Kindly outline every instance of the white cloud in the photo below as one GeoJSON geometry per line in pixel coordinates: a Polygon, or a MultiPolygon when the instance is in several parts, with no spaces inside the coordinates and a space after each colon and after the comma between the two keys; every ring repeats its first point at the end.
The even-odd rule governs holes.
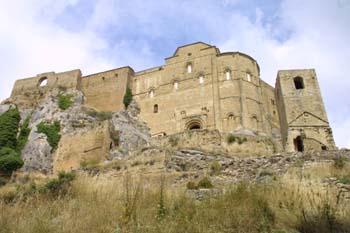
{"type": "Polygon", "coordinates": [[[0,66],[1,74],[0,99],[2,100],[9,97],[12,86],[16,79],[30,77],[42,72],[54,71],[58,72],[83,67],[83,72],[94,72],[113,67],[110,61],[103,57],[98,55],[96,51],[107,49],[107,43],[92,32],[87,30],[77,33],[67,31],[56,25],[53,22],[55,15],[60,14],[65,7],[77,1],[69,1],[41,1],[22,1],[16,2],[14,1],[3,3],[0,9],[0,54],[0,66]]]}
{"type": "Polygon", "coordinates": [[[242,51],[254,57],[259,63],[261,70],[261,78],[273,85],[278,69],[315,68],[317,73],[326,107],[337,145],[350,147],[349,137],[350,105],[347,100],[350,87],[347,68],[350,67],[350,48],[347,44],[350,40],[350,2],[346,0],[283,0],[279,10],[272,12],[268,12],[242,0],[202,1],[150,1],[146,3],[140,0],[119,1],[101,0],[92,1],[92,14],[87,17],[79,30],[69,30],[57,23],[57,19],[67,7],[75,7],[86,2],[79,0],[23,0],[11,1],[3,1],[0,10],[0,100],[9,97],[14,80],[50,71],[63,71],[80,68],[84,74],[101,71],[119,66],[130,65],[136,69],[145,68],[156,65],[155,60],[161,61],[162,57],[158,58],[154,47],[161,47],[153,41],[161,41],[166,45],[179,41],[193,42],[199,40],[216,45],[223,51],[242,51]],[[244,10],[237,8],[242,2],[246,4],[244,10]],[[251,9],[255,17],[248,16],[247,9],[251,9]]]}
{"type": "Polygon", "coordinates": [[[347,69],[350,65],[350,48],[348,45],[350,37],[350,15],[348,14],[350,7],[346,5],[341,8],[335,1],[306,1],[284,0],[278,15],[280,20],[273,25],[263,25],[260,23],[262,16],[261,11],[257,10],[257,22],[252,22],[246,17],[238,14],[232,16],[230,21],[234,30],[229,39],[225,41],[221,46],[225,50],[233,50],[237,48],[251,55],[258,60],[261,70],[261,78],[274,86],[277,71],[282,69],[315,68],[317,73],[322,92],[323,98],[327,109],[330,122],[333,129],[336,142],[339,147],[350,147],[350,131],[343,129],[349,129],[350,115],[350,111],[348,99],[348,91],[350,87],[350,80],[347,76],[347,69]],[[286,40],[281,42],[275,39],[276,33],[285,31],[286,29],[291,31],[290,37],[286,40]]]}

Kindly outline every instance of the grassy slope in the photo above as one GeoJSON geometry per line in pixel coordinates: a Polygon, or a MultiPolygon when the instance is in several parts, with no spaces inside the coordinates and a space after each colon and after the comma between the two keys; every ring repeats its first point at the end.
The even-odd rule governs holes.
{"type": "Polygon", "coordinates": [[[0,232],[46,232],[142,232],[204,232],[302,232],[336,232],[337,228],[350,229],[350,201],[334,186],[326,186],[320,182],[324,177],[331,177],[339,175],[349,174],[350,167],[348,163],[343,169],[336,169],[332,164],[321,164],[305,169],[295,168],[282,177],[268,183],[257,185],[240,184],[234,187],[227,188],[225,193],[201,202],[194,200],[186,195],[185,187],[171,185],[173,180],[171,176],[164,177],[159,174],[148,175],[126,174],[119,176],[114,176],[109,173],[96,177],[92,177],[82,172],[67,189],[67,194],[58,197],[45,193],[38,193],[40,185],[35,186],[29,182],[19,189],[12,186],[6,186],[0,189],[0,232]]]}

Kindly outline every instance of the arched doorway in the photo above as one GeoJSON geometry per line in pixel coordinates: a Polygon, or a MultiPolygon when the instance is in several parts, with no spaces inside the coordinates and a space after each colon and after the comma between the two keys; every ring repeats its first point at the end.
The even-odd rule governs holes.
{"type": "Polygon", "coordinates": [[[304,147],[303,138],[302,140],[301,136],[297,136],[294,140],[294,143],[295,151],[303,152],[304,151],[304,147]]]}
{"type": "Polygon", "coordinates": [[[189,122],[186,125],[186,130],[199,130],[203,128],[202,123],[198,120],[193,120],[189,122]]]}

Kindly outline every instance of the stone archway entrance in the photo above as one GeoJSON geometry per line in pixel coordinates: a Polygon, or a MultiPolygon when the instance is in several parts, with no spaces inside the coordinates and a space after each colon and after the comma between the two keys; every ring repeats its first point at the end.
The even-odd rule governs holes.
{"type": "Polygon", "coordinates": [[[198,130],[203,129],[203,126],[200,120],[192,120],[190,121],[186,124],[186,125],[185,129],[188,130],[198,130]]]}

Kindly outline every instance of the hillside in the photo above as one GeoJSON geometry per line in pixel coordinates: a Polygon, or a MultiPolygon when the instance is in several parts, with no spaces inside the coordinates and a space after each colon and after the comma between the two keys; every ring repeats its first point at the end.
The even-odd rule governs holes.
{"type": "Polygon", "coordinates": [[[215,130],[196,130],[158,137],[151,137],[149,127],[137,117],[140,111],[136,101],[129,102],[127,110],[112,112],[101,112],[85,106],[83,93],[75,90],[55,89],[46,94],[38,104],[30,106],[7,100],[0,105],[0,183],[0,232],[195,232],[350,232],[350,150],[341,150],[301,153],[281,153],[274,139],[254,136],[243,131],[235,134],[225,134],[215,130]]]}

